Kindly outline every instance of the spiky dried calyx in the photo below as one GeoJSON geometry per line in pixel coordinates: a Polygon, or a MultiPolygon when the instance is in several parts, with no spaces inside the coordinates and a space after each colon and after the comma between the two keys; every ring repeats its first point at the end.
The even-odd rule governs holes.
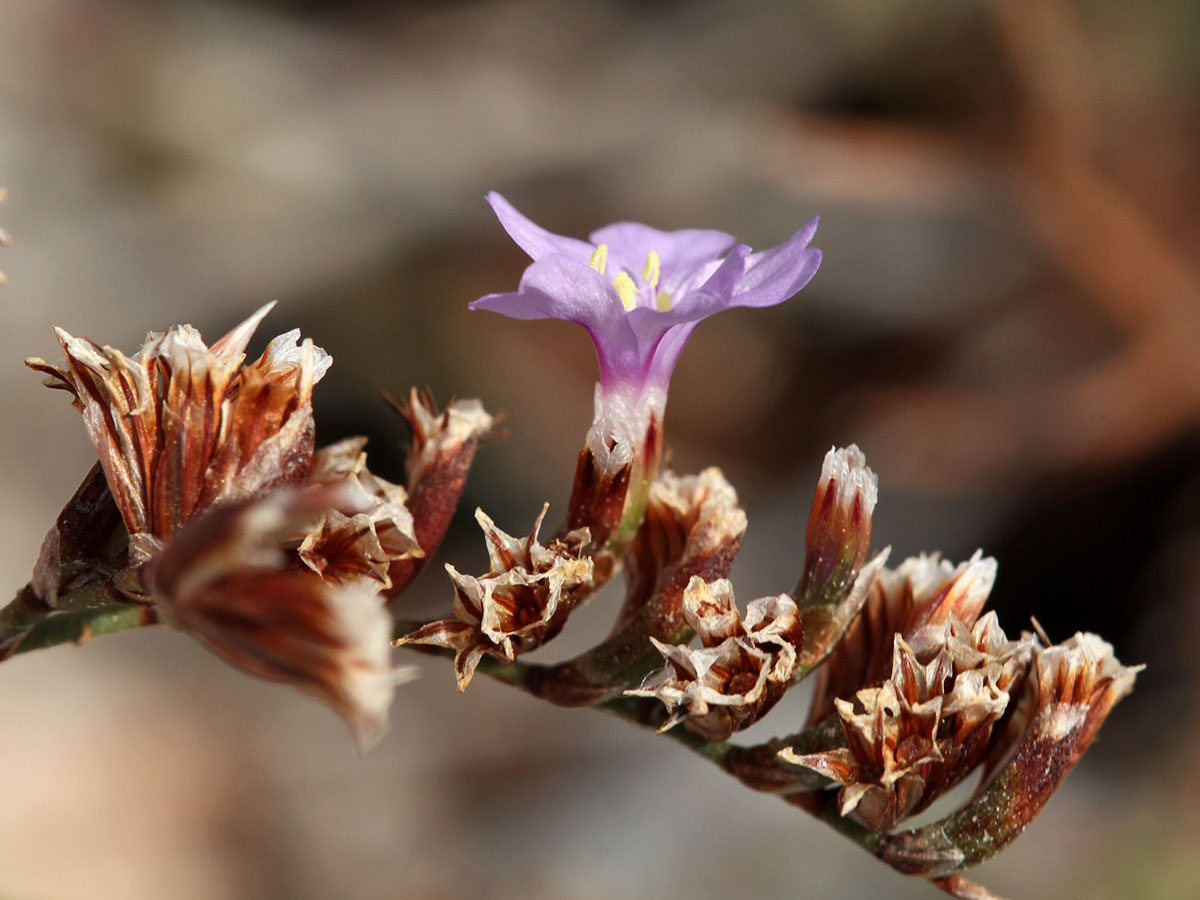
{"type": "Polygon", "coordinates": [[[900,634],[923,662],[931,660],[942,648],[951,616],[970,627],[978,619],[996,578],[996,561],[977,552],[969,560],[956,566],[933,554],[909,558],[895,569],[883,568],[869,586],[862,608],[819,672],[808,722],[813,725],[834,711],[834,699],[851,697],[861,688],[877,685],[887,678],[893,664],[893,635],[900,634]]]}
{"type": "Polygon", "coordinates": [[[591,539],[585,529],[573,531],[544,545],[537,539],[547,509],[545,505],[527,537],[516,538],[499,529],[481,509],[475,515],[486,537],[490,567],[488,573],[479,577],[462,574],[449,563],[446,567],[455,588],[453,610],[456,618],[431,622],[399,640],[397,644],[425,644],[455,650],[455,671],[459,691],[465,690],[485,653],[510,661],[543,643],[560,630],[575,601],[575,593],[590,588],[594,563],[584,552],[591,539]]]}
{"type": "Polygon", "coordinates": [[[740,729],[750,725],[773,707],[790,684],[804,634],[796,604],[787,594],[750,601],[744,619],[738,611],[730,582],[723,578],[708,584],[694,576],[683,597],[684,618],[701,640],[701,650],[684,645],[672,645],[650,638],[668,663],[658,684],[624,692],[629,696],[658,698],[671,714],[661,731],[683,722],[687,727],[711,741],[723,741],[740,729]]]}
{"type": "Polygon", "coordinates": [[[946,880],[954,872],[990,858],[1010,843],[1031,823],[1086,750],[1116,703],[1130,692],[1141,666],[1125,667],[1115,657],[1111,646],[1094,634],[1079,633],[1063,643],[1047,648],[1036,647],[1029,669],[1028,689],[1003,734],[993,740],[980,787],[963,807],[935,823],[881,837],[873,852],[900,872],[946,880]]]}
{"type": "Polygon", "coordinates": [[[844,748],[802,755],[785,748],[779,755],[787,762],[813,769],[843,786],[839,795],[840,811],[876,831],[886,831],[905,818],[920,811],[979,764],[990,750],[993,726],[1006,712],[1011,700],[1023,684],[1035,647],[1030,637],[1009,642],[992,613],[987,614],[970,628],[954,617],[946,624],[942,649],[926,663],[899,633],[894,638],[891,676],[879,686],[859,690],[852,700],[834,700],[848,746],[844,748]]]}
{"type": "Polygon", "coordinates": [[[372,474],[366,466],[365,438],[350,438],[316,451],[307,485],[333,488],[342,508],[327,509],[319,520],[309,527],[298,549],[299,557],[327,580],[349,587],[358,587],[377,591],[391,588],[389,570],[395,562],[424,556],[413,529],[413,518],[406,505],[407,495],[404,489],[372,474]]]}
{"type": "Polygon", "coordinates": [[[649,638],[672,642],[685,640],[693,633],[684,616],[683,597],[692,577],[712,581],[727,576],[746,528],[746,515],[738,505],[736,493],[717,468],[710,468],[697,475],[680,476],[664,471],[651,486],[644,522],[628,548],[622,564],[626,583],[625,602],[608,639],[565,663],[532,671],[529,688],[542,698],[564,706],[590,705],[610,698],[639,683],[661,658],[649,638]]]}
{"type": "Polygon", "coordinates": [[[131,565],[148,561],[177,530],[212,504],[258,496],[283,485],[299,483],[307,476],[313,451],[312,389],[332,363],[328,355],[294,330],[275,338],[257,361],[243,366],[247,342],[273,304],[268,304],[209,348],[191,326],[174,326],[160,334],[151,333],[135,356],[56,330],[67,360],[62,368],[33,357],[25,364],[48,375],[47,385],[68,391],[80,411],[129,534],[131,565]]]}

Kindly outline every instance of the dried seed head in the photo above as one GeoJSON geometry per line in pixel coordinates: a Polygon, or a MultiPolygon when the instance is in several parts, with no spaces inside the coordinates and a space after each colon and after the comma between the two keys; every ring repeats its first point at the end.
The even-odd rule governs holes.
{"type": "Polygon", "coordinates": [[[882,837],[875,849],[875,854],[901,872],[943,879],[959,869],[987,860],[1017,837],[1041,810],[1093,740],[1112,707],[1131,690],[1141,667],[1125,667],[1114,658],[1111,646],[1093,634],[1077,634],[1064,643],[1046,649],[1036,648],[1030,670],[1029,687],[1003,735],[993,740],[980,788],[965,806],[934,824],[882,837]]]}
{"type": "Polygon", "coordinates": [[[934,555],[907,559],[895,570],[884,568],[873,582],[861,611],[820,670],[809,719],[813,724],[833,712],[835,698],[852,696],[858,689],[878,684],[887,678],[893,661],[893,635],[900,634],[922,662],[928,662],[942,649],[951,617],[968,627],[976,621],[995,581],[996,561],[977,552],[970,560],[955,566],[934,555]]]}
{"type": "Polygon", "coordinates": [[[409,402],[400,409],[411,427],[413,444],[407,460],[410,491],[415,491],[419,483],[428,477],[432,471],[445,465],[444,459],[459,455],[464,445],[474,446],[494,425],[495,419],[484,410],[480,401],[473,399],[454,401],[443,411],[439,413],[432,397],[428,392],[420,392],[415,388],[410,391],[409,402]]]}
{"type": "Polygon", "coordinates": [[[1014,694],[1022,687],[1033,651],[1033,640],[1008,641],[991,613],[971,628],[953,617],[944,629],[944,647],[926,663],[899,633],[894,636],[891,676],[878,687],[860,689],[851,701],[839,698],[833,701],[846,738],[846,748],[800,755],[787,748],[779,756],[790,763],[811,768],[843,786],[839,796],[841,811],[875,831],[887,831],[903,819],[922,810],[976,767],[989,751],[993,725],[1004,715],[1014,694]]]}
{"type": "Polygon", "coordinates": [[[665,730],[681,722],[710,741],[724,741],[736,731],[749,726],[772,708],[790,684],[804,634],[795,602],[786,595],[756,599],[749,604],[744,620],[738,611],[730,582],[724,578],[707,584],[700,577],[692,577],[683,598],[683,613],[689,625],[701,639],[703,647],[697,650],[685,645],[672,645],[650,638],[668,663],[654,685],[624,692],[628,695],[661,699],[671,716],[660,730],[665,730]]]}
{"type": "Polygon", "coordinates": [[[456,590],[453,607],[456,618],[432,622],[399,640],[397,644],[427,644],[456,650],[455,668],[459,691],[465,690],[484,652],[509,661],[547,641],[560,630],[573,605],[575,592],[590,587],[593,569],[592,560],[583,553],[590,540],[586,529],[571,532],[542,546],[537,537],[548,506],[542,508],[529,535],[518,539],[503,531],[480,509],[475,516],[485,534],[490,564],[489,574],[478,577],[463,574],[448,563],[446,567],[456,590]]]}
{"type": "Polygon", "coordinates": [[[662,473],[651,486],[643,524],[630,545],[623,563],[628,590],[626,599],[613,631],[620,631],[649,603],[655,603],[657,611],[656,633],[666,637],[682,623],[682,601],[690,579],[697,575],[708,581],[726,577],[747,527],[746,513],[739,507],[736,492],[718,469],[712,466],[697,475],[679,476],[670,471],[662,473]]]}
{"type": "Polygon", "coordinates": [[[298,331],[275,338],[258,361],[243,367],[244,349],[257,325],[274,304],[270,303],[209,348],[191,326],[175,326],[160,334],[153,334],[133,357],[56,330],[67,360],[61,368],[32,357],[25,364],[48,375],[47,385],[68,391],[81,413],[130,536],[130,560],[133,565],[143,564],[183,525],[211,504],[261,495],[278,486],[298,483],[307,475],[313,449],[311,390],[329,368],[331,358],[309,341],[298,343],[298,331]]]}
{"type": "Polygon", "coordinates": [[[424,556],[414,534],[412,517],[405,504],[407,497],[404,489],[372,474],[366,467],[365,438],[348,438],[316,452],[307,485],[334,489],[339,508],[330,509],[306,533],[298,551],[301,560],[328,581],[348,587],[358,587],[376,592],[391,587],[389,569],[395,562],[424,556]]]}
{"type": "Polygon", "coordinates": [[[286,548],[294,535],[322,516],[327,503],[321,492],[278,491],[264,499],[240,501],[215,507],[182,529],[145,568],[146,581],[164,620],[191,634],[228,662],[259,677],[292,684],[324,700],[347,722],[362,750],[374,742],[385,730],[394,684],[411,676],[412,669],[394,670],[390,659],[391,618],[374,592],[340,587],[296,563],[286,548]]]}

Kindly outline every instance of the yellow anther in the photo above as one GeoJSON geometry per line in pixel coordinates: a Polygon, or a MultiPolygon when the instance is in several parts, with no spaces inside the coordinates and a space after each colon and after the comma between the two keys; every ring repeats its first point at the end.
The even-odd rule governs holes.
{"type": "Polygon", "coordinates": [[[608,252],[608,248],[606,244],[599,244],[592,254],[589,266],[602,275],[605,273],[608,252]]]}
{"type": "Polygon", "coordinates": [[[656,307],[659,312],[667,312],[671,310],[673,303],[672,299],[666,291],[658,291],[656,298],[656,307]]]}
{"type": "Polygon", "coordinates": [[[625,272],[622,270],[612,282],[613,287],[615,288],[620,298],[623,305],[627,311],[633,310],[637,306],[638,290],[634,280],[625,272]]]}
{"type": "Polygon", "coordinates": [[[650,251],[647,255],[646,261],[642,275],[643,279],[649,286],[652,291],[656,289],[660,280],[661,261],[659,256],[655,251],[650,251]]]}

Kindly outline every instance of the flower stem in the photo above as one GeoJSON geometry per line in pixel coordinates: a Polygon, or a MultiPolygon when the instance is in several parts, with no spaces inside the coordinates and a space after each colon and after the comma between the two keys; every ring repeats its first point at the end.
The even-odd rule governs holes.
{"type": "Polygon", "coordinates": [[[91,580],[58,595],[56,606],[52,607],[36,595],[31,585],[24,586],[12,601],[0,611],[0,661],[16,654],[69,642],[82,643],[94,635],[111,633],[156,623],[158,618],[150,608],[121,602],[120,595],[108,580],[91,580]]]}

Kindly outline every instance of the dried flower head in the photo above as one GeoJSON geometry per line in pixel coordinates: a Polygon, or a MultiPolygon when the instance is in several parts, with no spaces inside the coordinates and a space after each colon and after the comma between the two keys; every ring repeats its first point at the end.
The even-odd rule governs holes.
{"type": "Polygon", "coordinates": [[[872,583],[860,612],[820,670],[809,719],[814,724],[834,711],[834,699],[852,697],[860,688],[877,685],[887,678],[893,663],[893,636],[899,633],[921,661],[926,664],[942,649],[951,617],[969,627],[976,622],[995,582],[996,561],[977,552],[967,561],[956,566],[934,555],[909,558],[895,569],[884,568],[872,583]]]}
{"type": "Polygon", "coordinates": [[[839,795],[840,811],[876,831],[887,831],[904,818],[920,811],[979,764],[989,750],[994,724],[1005,714],[1011,698],[1023,684],[1033,651],[1033,640],[1008,641],[992,613],[970,628],[953,617],[945,628],[943,647],[931,661],[923,662],[900,634],[894,636],[891,676],[879,686],[859,690],[852,700],[834,700],[848,746],[824,752],[800,754],[785,748],[780,755],[785,761],[813,769],[843,786],[839,795]]]}
{"type": "Polygon", "coordinates": [[[1017,837],[1034,819],[1088,747],[1116,703],[1131,691],[1140,667],[1125,667],[1114,657],[1112,647],[1094,634],[1078,633],[1064,643],[1035,651],[1025,696],[1003,735],[994,739],[985,765],[983,782],[967,805],[941,820],[919,828],[881,837],[874,853],[902,873],[945,879],[953,872],[988,859],[1017,837]]]}
{"type": "Polygon", "coordinates": [[[395,683],[411,676],[413,669],[395,670],[391,664],[391,619],[375,591],[344,587],[299,564],[286,548],[295,545],[295,538],[329,513],[328,492],[280,490],[264,499],[245,500],[216,507],[184,527],[148,565],[145,578],[163,619],[192,635],[233,665],[259,677],[291,684],[324,700],[347,722],[363,750],[383,733],[395,683]]]}
{"type": "Polygon", "coordinates": [[[455,650],[455,670],[459,691],[465,690],[484,653],[509,661],[543,643],[560,630],[573,605],[576,591],[589,588],[593,571],[593,561],[583,553],[590,540],[586,530],[573,531],[544,545],[538,541],[538,533],[549,505],[544,506],[528,536],[518,539],[504,532],[480,509],[475,516],[485,534],[490,563],[489,573],[478,577],[462,574],[451,565],[445,566],[456,589],[453,608],[456,618],[431,622],[399,640],[397,644],[426,644],[455,650]]]}
{"type": "MultiPolygon", "coordinates": [[[[644,523],[635,535],[622,562],[626,585],[625,601],[609,638],[565,663],[529,670],[527,684],[536,695],[562,706],[589,705],[618,696],[624,690],[643,681],[646,673],[662,659],[651,638],[673,643],[687,640],[695,633],[686,620],[683,601],[689,583],[697,576],[708,583],[727,576],[746,528],[746,515],[738,505],[736,493],[717,468],[710,468],[697,475],[679,476],[669,471],[661,474],[651,486],[644,523]]],[[[593,558],[593,584],[601,577],[596,571],[606,560],[602,552],[593,558]]]]}
{"type": "Polygon", "coordinates": [[[412,516],[406,506],[407,495],[404,489],[372,474],[366,467],[365,438],[357,436],[323,448],[314,454],[308,485],[335,488],[342,507],[325,509],[320,519],[310,527],[298,549],[299,557],[326,580],[343,586],[380,591],[391,587],[390,568],[397,563],[425,556],[414,533],[412,516]]]}
{"type": "Polygon", "coordinates": [[[274,488],[302,481],[308,474],[313,450],[312,389],[330,366],[330,357],[294,330],[272,340],[259,360],[243,366],[245,348],[257,325],[274,304],[268,304],[209,348],[192,326],[174,326],[160,334],[152,333],[134,357],[56,329],[67,360],[62,368],[33,357],[25,364],[48,375],[47,386],[67,390],[81,413],[130,536],[130,564],[139,565],[151,558],[172,535],[198,513],[217,502],[260,496],[274,488]]]}
{"type": "Polygon", "coordinates": [[[749,603],[744,620],[736,606],[731,582],[723,578],[708,584],[699,577],[692,577],[682,600],[685,619],[701,640],[701,650],[684,645],[672,645],[650,638],[669,664],[656,684],[624,692],[629,696],[657,698],[663,702],[671,716],[659,731],[663,731],[683,721],[687,727],[711,741],[722,741],[756,721],[773,707],[790,684],[804,634],[795,602],[787,594],[757,599],[749,603]]]}

